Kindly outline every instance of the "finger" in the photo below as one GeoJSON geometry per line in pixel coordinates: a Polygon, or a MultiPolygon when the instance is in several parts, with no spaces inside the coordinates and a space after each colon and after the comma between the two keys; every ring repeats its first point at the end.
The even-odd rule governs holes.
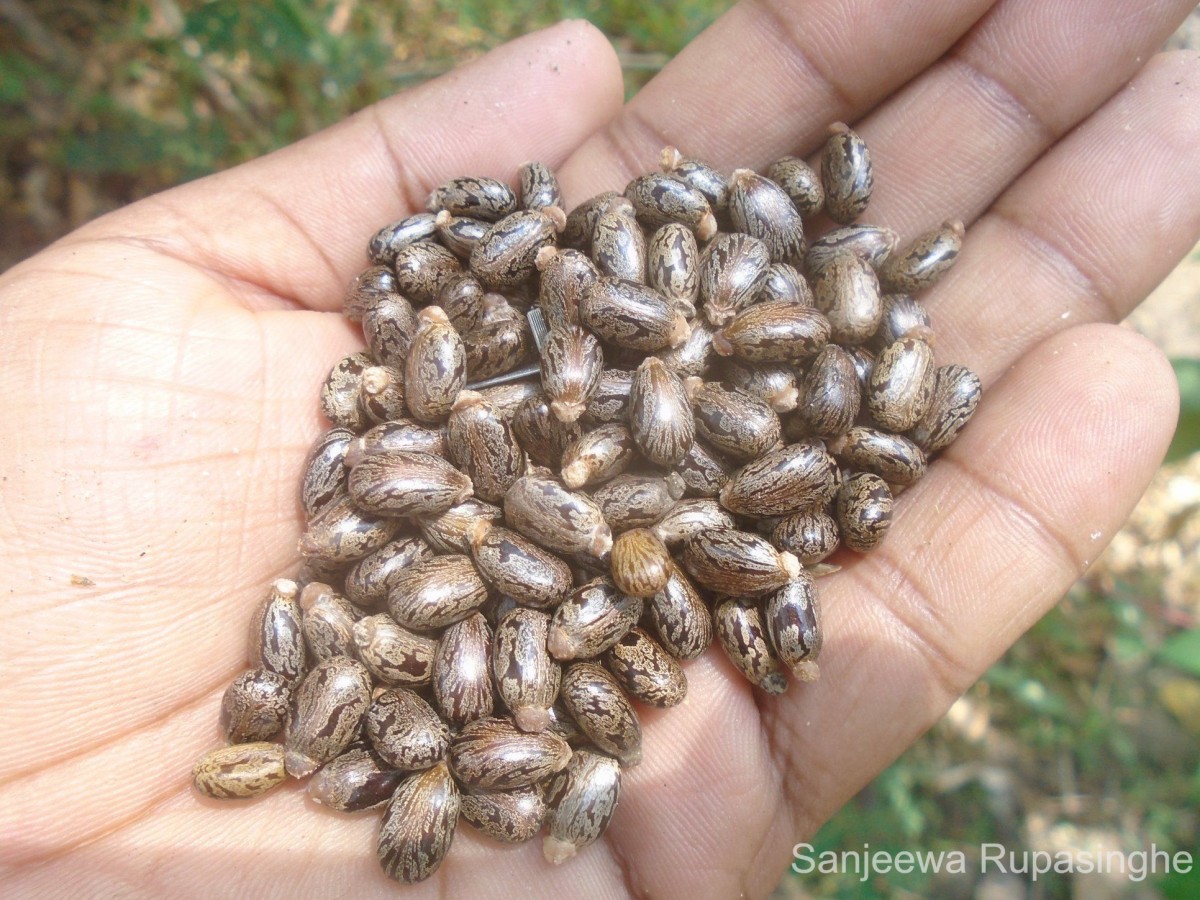
{"type": "Polygon", "coordinates": [[[696,38],[657,76],[630,101],[612,123],[585,143],[561,170],[564,187],[574,203],[604,189],[619,189],[631,178],[654,164],[663,145],[672,144],[721,166],[765,163],[772,157],[810,147],[831,120],[853,119],[940,57],[996,0],[899,4],[867,0],[814,0],[802,3],[779,0],[745,0],[696,38]]]}
{"type": "Polygon", "coordinates": [[[1133,82],[1030,169],[971,229],[958,265],[925,301],[938,333],[939,362],[959,361],[978,371],[986,383],[1007,369],[1016,358],[1048,335],[1077,323],[1122,320],[1200,239],[1200,57],[1182,52],[1159,55],[1133,82]]]}
{"type": "Polygon", "coordinates": [[[365,247],[371,234],[385,224],[424,207],[428,192],[445,178],[475,173],[510,180],[519,164],[535,158],[556,166],[577,144],[619,110],[622,97],[621,73],[613,50],[601,33],[585,22],[572,21],[511,41],[476,61],[416,89],[373,105],[342,123],[260,159],[161,194],[102,219],[76,233],[70,241],[118,237],[153,241],[156,249],[224,274],[240,296],[271,293],[315,309],[339,309],[347,281],[366,264],[365,247]]]}
{"type": "Polygon", "coordinates": [[[1023,358],[984,400],[974,421],[925,478],[898,500],[893,530],[875,552],[821,583],[826,638],[819,682],[769,705],[763,720],[774,743],[791,762],[785,784],[797,815],[797,833],[808,834],[923,732],[1012,642],[1050,608],[1095,559],[1128,514],[1155,471],[1173,431],[1179,401],[1173,375],[1160,353],[1142,337],[1116,326],[1087,325],[1054,336],[1023,358]]]}

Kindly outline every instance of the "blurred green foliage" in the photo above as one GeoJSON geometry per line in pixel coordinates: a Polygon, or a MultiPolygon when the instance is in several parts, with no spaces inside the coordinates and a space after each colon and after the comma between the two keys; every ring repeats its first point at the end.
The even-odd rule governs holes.
{"type": "Polygon", "coordinates": [[[1178,382],[1180,393],[1180,416],[1175,435],[1166,456],[1168,462],[1182,459],[1200,450],[1200,360],[1181,358],[1172,360],[1172,364],[1178,382]]]}

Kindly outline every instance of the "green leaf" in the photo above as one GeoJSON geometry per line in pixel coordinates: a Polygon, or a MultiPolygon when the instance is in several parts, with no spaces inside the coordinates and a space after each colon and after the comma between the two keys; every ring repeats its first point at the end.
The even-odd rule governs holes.
{"type": "Polygon", "coordinates": [[[1161,661],[1187,672],[1200,676],[1200,628],[1178,633],[1169,638],[1161,647],[1158,655],[1161,661]]]}
{"type": "Polygon", "coordinates": [[[1166,461],[1171,462],[1187,457],[1200,450],[1200,360],[1183,358],[1171,360],[1178,381],[1180,393],[1180,416],[1175,435],[1166,456],[1166,461]]]}

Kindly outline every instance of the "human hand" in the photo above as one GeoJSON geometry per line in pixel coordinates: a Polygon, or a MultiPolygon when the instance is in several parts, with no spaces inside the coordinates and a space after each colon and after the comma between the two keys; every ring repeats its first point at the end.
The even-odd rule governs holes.
{"type": "Polygon", "coordinates": [[[754,693],[716,649],[687,666],[689,700],[668,714],[643,710],[645,762],[626,773],[621,805],[606,838],[565,866],[550,868],[536,842],[510,849],[460,827],[447,862],[422,892],[543,896],[765,896],[775,884],[795,842],[803,839],[916,738],[1080,575],[1123,521],[1161,459],[1176,418],[1172,372],[1148,342],[1110,324],[1130,311],[1200,237],[1200,80],[1195,53],[1150,58],[1191,4],[953,0],[915,5],[866,0],[744,3],[699,38],[622,111],[620,73],[610,47],[593,28],[570,22],[511,43],[476,62],[274,155],[148,199],[90,224],[0,277],[0,492],[0,601],[5,651],[0,661],[0,869],[13,895],[394,895],[374,858],[376,814],[345,817],[308,804],[294,783],[242,805],[200,798],[186,777],[195,758],[214,744],[220,692],[244,665],[245,624],[273,577],[293,575],[302,520],[295,492],[304,453],[322,428],[315,394],[331,364],[362,341],[339,313],[343,293],[375,228],[421,206],[429,189],[454,174],[508,177],[528,158],[554,165],[571,204],[651,167],[665,143],[728,168],[817,147],[828,121],[847,120],[870,144],[878,185],[866,217],[909,238],[948,217],[971,227],[959,264],[926,299],[939,334],[938,363],[961,362],[981,374],[986,394],[973,423],[924,480],[898,499],[893,531],[878,551],[821,581],[825,634],[821,680],[776,698],[754,693]]]}

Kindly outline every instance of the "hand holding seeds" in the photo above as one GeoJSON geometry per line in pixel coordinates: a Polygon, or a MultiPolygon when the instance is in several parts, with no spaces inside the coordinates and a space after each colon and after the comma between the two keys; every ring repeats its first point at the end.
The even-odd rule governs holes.
{"type": "Polygon", "coordinates": [[[307,895],[387,890],[428,876],[454,895],[765,896],[791,850],[911,741],[1093,561],[1156,467],[1175,420],[1170,374],[1144,341],[1102,322],[1130,310],[1198,238],[1197,63],[1183,56],[1149,58],[1187,5],[1161,4],[1121,29],[1096,28],[1092,10],[978,1],[846,14],[839,3],[740,7],[703,35],[621,112],[619,74],[605,40],[577,22],[541,32],[276,155],[175,190],[97,221],[0,279],[0,351],[6,407],[0,450],[5,655],[0,660],[0,855],[14,894],[50,896],[84,880],[95,893],[307,895]],[[533,386],[471,389],[477,378],[534,363],[533,386]],[[523,310],[542,309],[556,352],[537,354],[523,310]]]}

